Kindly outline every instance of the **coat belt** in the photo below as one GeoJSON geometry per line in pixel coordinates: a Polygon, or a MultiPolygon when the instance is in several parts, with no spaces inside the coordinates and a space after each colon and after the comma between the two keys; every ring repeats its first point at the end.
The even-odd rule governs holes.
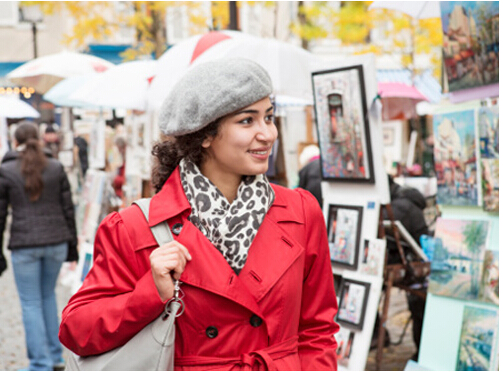
{"type": "Polygon", "coordinates": [[[275,361],[283,358],[289,355],[298,353],[298,337],[296,336],[277,344],[272,345],[266,348],[248,353],[245,353],[238,357],[220,357],[198,356],[175,357],[175,366],[210,366],[213,368],[226,365],[234,365],[239,366],[241,370],[253,370],[262,369],[259,367],[265,367],[265,370],[274,371],[278,371],[275,361]]]}

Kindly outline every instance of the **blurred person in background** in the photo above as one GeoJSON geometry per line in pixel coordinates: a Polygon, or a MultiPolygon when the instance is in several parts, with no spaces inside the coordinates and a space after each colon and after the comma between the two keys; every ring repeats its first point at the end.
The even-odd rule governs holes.
{"type": "MultiPolygon", "coordinates": [[[[395,221],[400,221],[404,227],[420,247],[420,237],[423,235],[430,235],[428,228],[423,212],[427,205],[426,200],[422,193],[415,188],[411,187],[401,186],[395,182],[392,176],[388,174],[388,181],[389,185],[392,211],[395,221]]],[[[425,298],[407,291],[407,300],[413,323],[413,339],[417,349],[416,353],[410,358],[417,362],[422,329],[423,319],[425,304],[425,298]]],[[[397,246],[394,240],[387,237],[387,263],[391,264],[402,263],[397,246]]],[[[402,247],[407,260],[412,262],[415,257],[410,248],[402,242],[402,247]]],[[[390,219],[386,209],[384,209],[383,216],[384,219],[390,219]]],[[[426,291],[426,287],[421,290],[426,291]]]]}
{"type": "Polygon", "coordinates": [[[121,159],[121,165],[117,168],[115,176],[112,183],[115,193],[118,197],[122,199],[124,197],[123,186],[125,182],[125,175],[126,155],[126,151],[127,143],[124,137],[118,136],[120,137],[115,138],[114,142],[117,149],[120,155],[121,159]]]}
{"type": "Polygon", "coordinates": [[[3,242],[3,232],[5,228],[9,204],[12,210],[12,220],[8,245],[11,255],[14,277],[21,303],[23,324],[25,332],[27,352],[30,363],[28,370],[50,370],[63,368],[62,347],[58,339],[59,322],[55,290],[56,283],[61,266],[64,261],[74,261],[78,260],[76,230],[70,186],[65,172],[61,163],[43,152],[38,135],[38,128],[30,122],[21,122],[14,133],[13,150],[6,153],[0,167],[0,247],[3,242]]]}
{"type": "Polygon", "coordinates": [[[300,167],[299,176],[299,187],[309,191],[315,196],[321,208],[323,207],[323,203],[321,187],[321,176],[320,153],[318,146],[314,145],[309,145],[303,149],[299,158],[300,167]]]}
{"type": "Polygon", "coordinates": [[[43,140],[45,147],[51,154],[53,158],[57,159],[58,157],[60,142],[57,125],[53,123],[46,126],[43,136],[43,140]]]}

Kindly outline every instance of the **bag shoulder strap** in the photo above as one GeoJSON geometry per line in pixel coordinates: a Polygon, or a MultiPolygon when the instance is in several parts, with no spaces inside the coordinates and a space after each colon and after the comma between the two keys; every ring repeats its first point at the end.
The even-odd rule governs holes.
{"type": "MultiPolygon", "coordinates": [[[[154,237],[159,245],[160,246],[169,242],[173,240],[173,237],[166,221],[164,221],[152,227],[151,226],[151,231],[154,237]]],[[[148,223],[149,209],[151,198],[144,198],[132,202],[140,208],[144,215],[148,223]]]]}

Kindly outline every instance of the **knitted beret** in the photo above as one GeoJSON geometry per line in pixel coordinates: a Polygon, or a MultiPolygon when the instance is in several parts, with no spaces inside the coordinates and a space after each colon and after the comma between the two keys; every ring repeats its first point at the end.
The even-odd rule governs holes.
{"type": "Polygon", "coordinates": [[[220,59],[199,64],[190,69],[175,85],[161,106],[159,120],[160,129],[165,135],[178,136],[195,132],[216,120],[224,116],[254,103],[272,94],[272,84],[271,79],[266,70],[258,64],[250,60],[233,58],[235,59],[220,59]]]}

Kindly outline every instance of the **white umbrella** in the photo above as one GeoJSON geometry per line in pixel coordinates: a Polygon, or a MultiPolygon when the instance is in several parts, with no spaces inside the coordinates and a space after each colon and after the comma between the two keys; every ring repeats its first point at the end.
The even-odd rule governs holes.
{"type": "Polygon", "coordinates": [[[6,77],[13,83],[19,85],[30,86],[34,88],[36,92],[41,94],[45,93],[57,83],[62,80],[69,77],[86,74],[93,72],[102,72],[115,65],[101,58],[86,54],[65,51],[58,53],[37,58],[25,63],[9,73],[6,77]]]}
{"type": "Polygon", "coordinates": [[[94,106],[87,103],[80,101],[70,99],[70,96],[87,82],[94,77],[97,73],[88,74],[70,77],[65,79],[61,81],[55,85],[47,92],[43,96],[44,100],[51,102],[57,106],[78,107],[85,107],[94,106]]]}
{"type": "MultiPolygon", "coordinates": [[[[148,91],[148,107],[158,110],[169,91],[185,72],[195,64],[216,48],[221,51],[220,47],[234,40],[241,40],[242,43],[255,39],[263,40],[256,37],[241,32],[224,30],[225,31],[212,31],[204,34],[193,36],[173,46],[159,58],[155,73],[155,76],[148,91]]],[[[211,52],[212,56],[210,59],[222,57],[211,52]]]]}
{"type": "Polygon", "coordinates": [[[400,11],[407,14],[415,19],[440,18],[440,8],[439,1],[375,1],[369,6],[369,10],[381,8],[392,10],[400,11]]]}
{"type": "Polygon", "coordinates": [[[261,65],[267,71],[271,77],[274,90],[274,94],[288,96],[302,99],[312,101],[312,91],[311,72],[318,59],[315,55],[297,46],[274,39],[270,39],[254,37],[250,37],[246,39],[233,39],[217,44],[200,56],[193,64],[196,65],[211,60],[216,60],[222,58],[233,58],[237,57],[249,59],[254,61],[261,65]]]}
{"type": "Polygon", "coordinates": [[[154,72],[157,61],[151,60],[139,61],[126,62],[115,66],[102,73],[96,75],[70,95],[69,99],[87,103],[100,107],[145,110],[146,106],[147,90],[151,79],[154,75],[154,72]]]}
{"type": "Polygon", "coordinates": [[[27,103],[18,99],[12,98],[0,97],[0,117],[13,118],[36,118],[40,117],[40,113],[27,103]]]}

